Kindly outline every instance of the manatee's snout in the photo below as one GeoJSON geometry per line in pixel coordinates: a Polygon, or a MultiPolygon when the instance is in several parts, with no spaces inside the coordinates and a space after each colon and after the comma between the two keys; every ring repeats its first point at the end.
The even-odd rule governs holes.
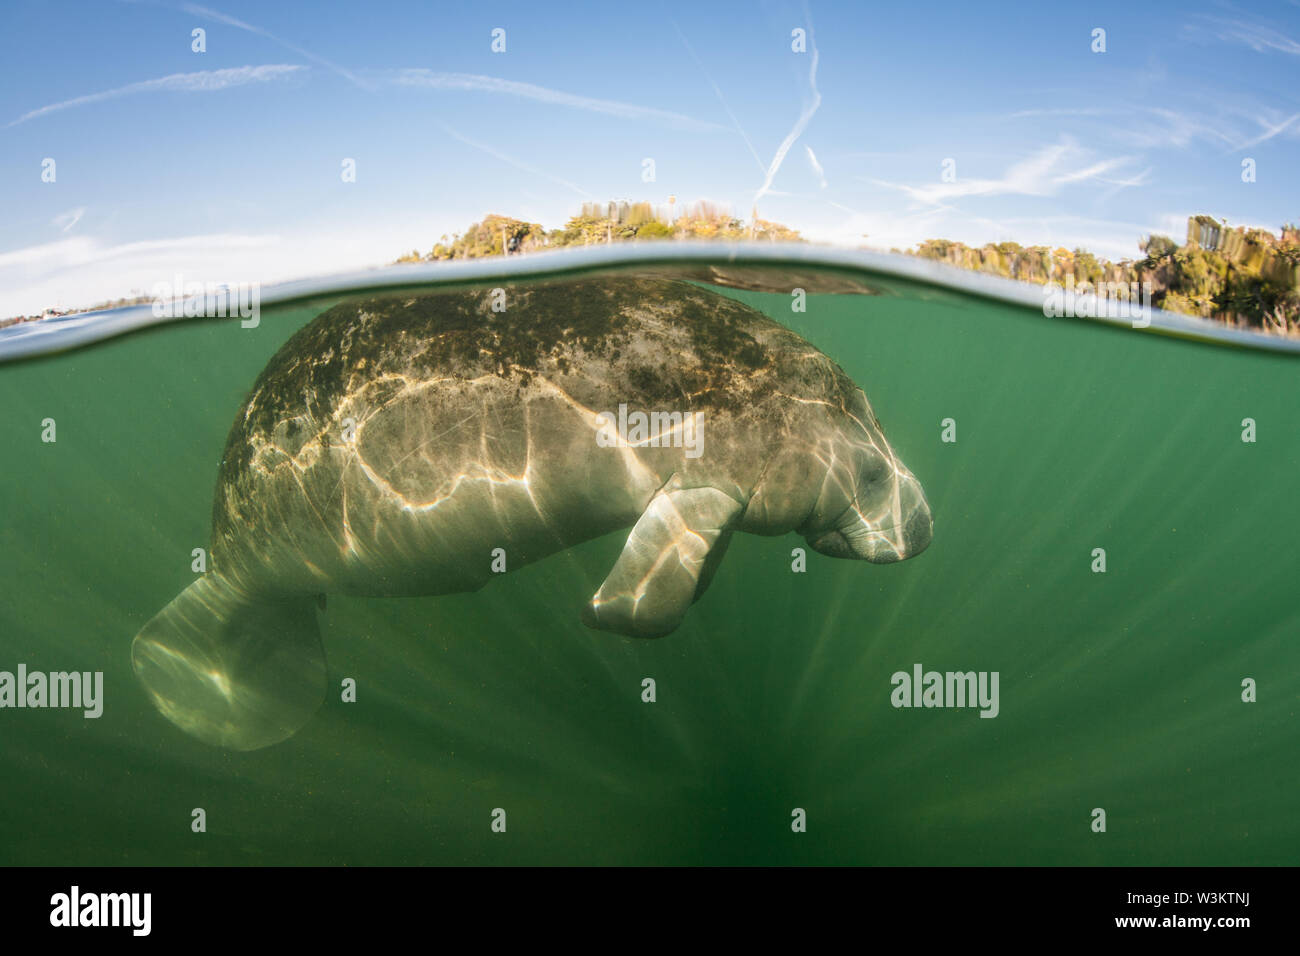
{"type": "Polygon", "coordinates": [[[931,542],[933,527],[932,515],[923,494],[907,515],[901,527],[883,531],[872,530],[856,536],[851,532],[846,532],[846,537],[856,556],[874,563],[890,563],[911,558],[925,550],[931,542]]]}
{"type": "Polygon", "coordinates": [[[898,475],[895,494],[891,495],[887,506],[878,513],[865,513],[856,505],[849,508],[836,528],[809,541],[814,550],[834,557],[855,558],[878,563],[892,563],[910,558],[924,551],[932,539],[933,524],[931,512],[921,485],[909,472],[898,475]]]}

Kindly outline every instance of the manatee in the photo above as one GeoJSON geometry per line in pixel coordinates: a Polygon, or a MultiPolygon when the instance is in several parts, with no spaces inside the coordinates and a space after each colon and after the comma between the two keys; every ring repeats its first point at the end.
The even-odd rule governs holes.
{"type": "Polygon", "coordinates": [[[793,332],[742,303],[695,284],[655,277],[625,276],[516,287],[501,301],[486,292],[462,290],[353,299],[326,311],[288,340],[257,378],[229,433],[215,486],[208,570],[144,626],[132,643],[133,669],[158,709],[180,728],[208,743],[247,751],[285,740],[306,723],[324,699],[327,671],[316,612],[328,593],[367,596],[425,596],[478,590],[493,577],[493,553],[502,548],[510,570],[620,529],[631,528],[620,555],[579,616],[588,626],[632,638],[670,634],[710,584],[733,533],[799,534],[820,554],[884,563],[916,556],[931,541],[932,519],[922,487],[894,453],[865,395],[831,359],[793,332]]]}

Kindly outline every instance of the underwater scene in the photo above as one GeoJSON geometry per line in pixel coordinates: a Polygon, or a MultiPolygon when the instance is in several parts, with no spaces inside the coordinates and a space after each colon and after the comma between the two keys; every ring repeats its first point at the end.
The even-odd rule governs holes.
{"type": "Polygon", "coordinates": [[[1294,863],[1300,844],[1294,543],[1300,531],[1295,341],[1202,327],[1159,312],[1149,326],[1053,316],[972,279],[942,283],[887,257],[848,262],[813,250],[800,258],[709,253],[534,258],[531,267],[416,267],[289,288],[256,317],[153,319],[147,306],[1,332],[0,672],[3,862],[13,865],[590,864],[1272,865],[1294,863]]]}

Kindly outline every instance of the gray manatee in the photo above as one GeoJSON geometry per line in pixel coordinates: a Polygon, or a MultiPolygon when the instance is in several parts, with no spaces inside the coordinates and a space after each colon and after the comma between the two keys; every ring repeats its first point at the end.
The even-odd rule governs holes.
{"type": "Polygon", "coordinates": [[[803,535],[814,550],[836,557],[892,562],[914,556],[929,544],[933,523],[922,487],[894,454],[864,394],[831,359],[791,331],[743,304],[696,285],[664,279],[622,276],[508,289],[505,312],[493,311],[490,294],[461,290],[349,301],[320,315],[283,345],[259,376],[230,431],[215,488],[209,570],[146,624],[132,643],[133,668],[165,717],[206,742],[245,751],[289,738],[310,718],[325,697],[326,669],[316,612],[326,592],[371,596],[434,595],[479,590],[492,576],[493,552],[503,548],[510,570],[631,525],[622,553],[580,616],[591,627],[636,638],[671,633],[708,586],[733,532],[803,535]]]}

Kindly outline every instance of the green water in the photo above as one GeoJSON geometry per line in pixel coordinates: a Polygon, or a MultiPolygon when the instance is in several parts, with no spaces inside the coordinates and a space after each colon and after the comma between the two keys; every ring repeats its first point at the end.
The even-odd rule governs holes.
{"type": "Polygon", "coordinates": [[[884,567],[808,554],[807,573],[791,572],[791,550],[804,540],[737,535],[709,592],[670,637],[639,642],[585,629],[577,616],[623,546],[618,533],[501,577],[477,594],[405,600],[331,598],[321,621],[333,690],[319,714],[291,741],[253,753],[222,752],[188,738],[155,711],[131,674],[129,643],[141,626],[192,580],[191,549],[207,545],[215,470],[234,414],[267,358],[320,308],[268,312],[254,331],[228,322],[187,323],[1,369],[0,670],[103,670],[105,705],[98,721],[69,710],[0,710],[0,864],[712,863],[1035,864],[1296,864],[1300,672],[1294,546],[1300,527],[1297,360],[1105,328],[955,296],[811,296],[806,313],[791,313],[789,295],[728,292],[788,325],[836,359],[868,395],[892,445],[925,486],[935,516],[934,544],[916,559],[884,567]],[[890,676],[919,662],[928,669],[1000,672],[1000,716],[985,720],[972,709],[894,709],[890,676]],[[342,678],[357,680],[357,703],[339,701],[342,678]],[[42,419],[57,420],[57,443],[41,442],[42,419]],[[656,679],[657,702],[641,702],[642,678],[656,679]],[[1242,703],[1242,679],[1258,682],[1258,702],[1242,703]],[[792,809],[807,811],[807,833],[791,832],[792,809]],[[1093,548],[1106,549],[1107,573],[1091,572],[1093,548]],[[1258,441],[1242,442],[1242,418],[1257,421],[1258,441]],[[507,833],[491,832],[493,809],[507,811],[507,833]],[[943,419],[956,419],[956,443],[940,441],[943,419]],[[193,808],[206,810],[207,832],[191,832],[193,808]],[[1106,809],[1106,833],[1090,829],[1096,807],[1106,809]]]}

